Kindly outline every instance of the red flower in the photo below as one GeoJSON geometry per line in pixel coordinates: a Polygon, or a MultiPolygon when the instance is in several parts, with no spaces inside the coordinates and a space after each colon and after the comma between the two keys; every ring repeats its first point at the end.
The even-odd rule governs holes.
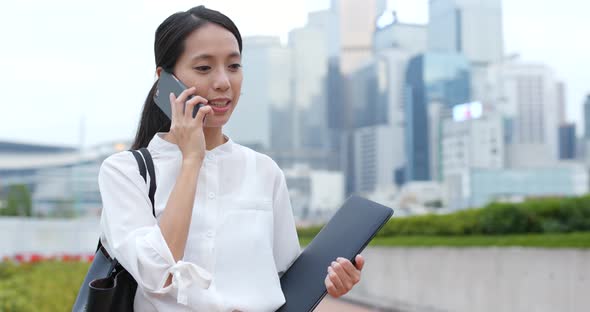
{"type": "Polygon", "coordinates": [[[40,254],[31,254],[30,258],[30,262],[35,263],[37,263],[45,260],[44,256],[43,256],[40,254]]]}

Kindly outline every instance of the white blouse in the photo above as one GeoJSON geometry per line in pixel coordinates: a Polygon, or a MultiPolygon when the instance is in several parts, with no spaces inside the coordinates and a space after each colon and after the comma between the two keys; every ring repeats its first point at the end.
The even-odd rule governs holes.
{"type": "Polygon", "coordinates": [[[148,145],[154,162],[157,187],[155,198],[156,219],[153,215],[148,193],[149,186],[140,175],[136,160],[130,152],[124,151],[108,157],[100,167],[99,184],[103,205],[101,224],[103,245],[130,273],[138,283],[134,307],[136,311],[276,311],[285,301],[278,278],[301,253],[284,174],[270,157],[235,143],[231,140],[207,152],[199,176],[189,232],[183,259],[176,263],[162,235],[157,221],[163,212],[180,170],[182,154],[178,146],[162,139],[163,133],[157,133],[148,145]],[[170,273],[173,277],[171,286],[163,287],[170,273]]]}

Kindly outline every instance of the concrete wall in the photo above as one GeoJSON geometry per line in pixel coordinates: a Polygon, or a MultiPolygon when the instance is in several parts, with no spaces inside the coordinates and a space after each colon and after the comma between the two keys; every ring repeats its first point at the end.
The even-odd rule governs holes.
{"type": "MultiPolygon", "coordinates": [[[[565,312],[590,311],[590,250],[560,249],[504,248],[382,248],[370,247],[363,252],[366,262],[361,282],[344,298],[393,311],[464,311],[468,312],[553,311],[565,312]]],[[[0,218],[0,258],[18,253],[39,253],[49,255],[58,255],[63,253],[82,254],[93,254],[100,232],[98,219],[54,220],[42,220],[19,218],[0,218]]]]}
{"type": "Polygon", "coordinates": [[[0,217],[0,260],[5,256],[13,256],[18,253],[37,253],[49,256],[54,255],[59,255],[64,253],[75,254],[91,254],[95,251],[100,233],[99,222],[99,218],[61,220],[57,219],[41,219],[9,217],[0,217]]]}
{"type": "Polygon", "coordinates": [[[505,248],[368,248],[363,252],[366,262],[361,281],[345,298],[351,300],[386,308],[393,311],[463,311],[467,312],[530,311],[540,312],[547,311],[571,312],[576,311],[590,311],[590,250],[559,249],[505,248]]]}

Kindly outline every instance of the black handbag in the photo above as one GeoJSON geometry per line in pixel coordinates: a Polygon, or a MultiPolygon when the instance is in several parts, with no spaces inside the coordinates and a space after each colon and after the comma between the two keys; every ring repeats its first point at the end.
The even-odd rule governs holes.
{"type": "MultiPolygon", "coordinates": [[[[137,287],[137,283],[134,279],[116,259],[111,258],[107,251],[106,251],[99,240],[96,253],[92,263],[81,286],[72,309],[73,312],[92,311],[120,311],[122,312],[133,311],[134,300],[137,287]]],[[[155,218],[154,196],[156,188],[155,172],[152,158],[149,152],[145,147],[138,150],[140,151],[130,150],[137,161],[140,173],[147,184],[146,167],[150,177],[149,197],[152,204],[152,212],[155,218]]]]}

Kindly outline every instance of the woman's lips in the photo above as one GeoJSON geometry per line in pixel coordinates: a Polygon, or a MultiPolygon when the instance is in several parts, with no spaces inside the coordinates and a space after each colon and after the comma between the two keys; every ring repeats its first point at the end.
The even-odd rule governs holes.
{"type": "Polygon", "coordinates": [[[222,107],[214,105],[209,105],[215,113],[223,113],[227,112],[230,108],[232,103],[230,102],[232,101],[228,101],[228,104],[222,107]]]}

